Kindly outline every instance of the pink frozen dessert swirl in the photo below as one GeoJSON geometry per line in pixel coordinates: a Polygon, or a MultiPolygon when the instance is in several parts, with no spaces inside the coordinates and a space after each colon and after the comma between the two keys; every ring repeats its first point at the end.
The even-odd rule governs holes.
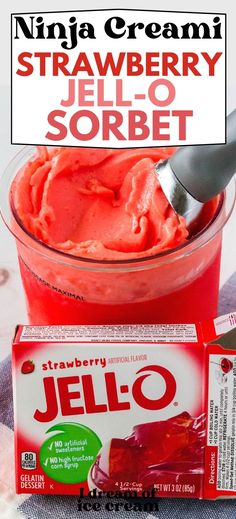
{"type": "Polygon", "coordinates": [[[14,182],[12,191],[14,210],[23,227],[41,241],[55,249],[77,256],[92,258],[99,260],[119,260],[150,256],[176,247],[186,241],[188,234],[184,219],[176,215],[163,193],[153,166],[158,161],[167,158],[174,150],[169,148],[121,150],[65,148],[48,149],[40,146],[33,158],[24,165],[18,173],[14,182]]]}

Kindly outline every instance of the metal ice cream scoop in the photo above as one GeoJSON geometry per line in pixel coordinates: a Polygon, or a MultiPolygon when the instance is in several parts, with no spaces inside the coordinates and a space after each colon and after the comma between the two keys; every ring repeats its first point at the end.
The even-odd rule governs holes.
{"type": "Polygon", "coordinates": [[[227,140],[226,144],[220,145],[207,145],[182,147],[178,149],[176,153],[167,160],[157,163],[155,167],[162,189],[171,205],[176,213],[185,217],[187,225],[190,225],[198,216],[204,204],[218,194],[223,191],[236,171],[236,109],[227,118],[227,140]]]}

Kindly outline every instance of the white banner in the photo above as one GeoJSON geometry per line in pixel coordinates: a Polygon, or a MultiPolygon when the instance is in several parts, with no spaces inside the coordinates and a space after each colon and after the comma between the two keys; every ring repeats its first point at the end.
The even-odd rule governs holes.
{"type": "Polygon", "coordinates": [[[88,11],[12,14],[12,144],[27,144],[121,148],[196,144],[225,143],[225,14],[219,14],[152,11],[138,10],[98,10],[88,11]]]}

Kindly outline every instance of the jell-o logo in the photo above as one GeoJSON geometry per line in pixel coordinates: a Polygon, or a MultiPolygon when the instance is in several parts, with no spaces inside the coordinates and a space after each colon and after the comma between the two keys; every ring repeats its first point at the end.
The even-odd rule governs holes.
{"type": "Polygon", "coordinates": [[[103,413],[109,411],[122,411],[131,409],[131,400],[121,401],[120,394],[131,394],[135,403],[142,408],[155,411],[165,408],[171,403],[175,396],[176,390],[176,381],[174,376],[167,368],[157,365],[150,365],[144,367],[137,371],[138,376],[130,388],[128,384],[119,385],[117,374],[114,372],[108,372],[104,374],[103,381],[106,397],[106,401],[98,402],[94,385],[94,377],[91,373],[80,376],[71,376],[55,378],[52,376],[43,378],[43,384],[44,396],[46,404],[46,410],[44,411],[37,409],[34,414],[35,421],[44,422],[49,422],[53,420],[57,417],[59,412],[64,416],[79,415],[87,413],[103,413]],[[165,388],[163,394],[156,399],[152,399],[145,395],[143,388],[143,382],[152,375],[156,376],[158,374],[161,378],[161,382],[165,382],[165,388]],[[73,405],[73,401],[84,400],[84,405],[73,405]],[[75,386],[71,390],[70,386],[75,386]]]}

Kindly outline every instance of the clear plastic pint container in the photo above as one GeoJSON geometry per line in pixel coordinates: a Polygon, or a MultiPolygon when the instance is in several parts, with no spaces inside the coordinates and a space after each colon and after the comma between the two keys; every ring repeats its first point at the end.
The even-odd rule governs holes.
{"type": "Polygon", "coordinates": [[[30,146],[21,150],[8,166],[1,180],[1,212],[5,223],[16,239],[21,275],[26,297],[28,313],[30,323],[38,325],[65,324],[173,323],[180,322],[185,323],[214,318],[217,314],[222,234],[222,230],[232,211],[235,199],[235,185],[233,181],[221,195],[205,206],[205,223],[201,231],[176,249],[165,251],[154,256],[123,260],[107,260],[99,261],[95,259],[79,257],[54,249],[36,238],[25,229],[17,217],[12,196],[12,183],[18,171],[34,153],[35,149],[30,146]]]}

